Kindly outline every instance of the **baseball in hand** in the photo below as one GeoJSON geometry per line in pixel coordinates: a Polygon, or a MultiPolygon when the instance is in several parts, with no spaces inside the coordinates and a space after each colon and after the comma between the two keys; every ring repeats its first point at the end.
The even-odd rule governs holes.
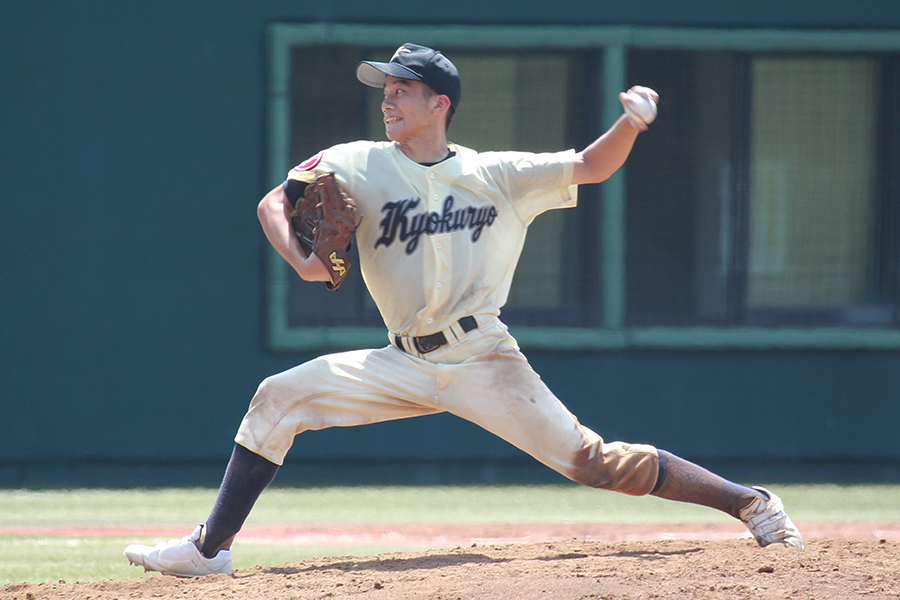
{"type": "Polygon", "coordinates": [[[657,106],[652,95],[652,91],[647,88],[633,88],[627,92],[619,95],[626,115],[634,127],[640,130],[646,130],[648,125],[654,121],[657,115],[657,106]]]}

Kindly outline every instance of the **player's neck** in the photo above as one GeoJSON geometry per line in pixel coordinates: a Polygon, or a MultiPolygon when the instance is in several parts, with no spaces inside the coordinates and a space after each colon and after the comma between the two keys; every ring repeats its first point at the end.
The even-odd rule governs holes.
{"type": "Polygon", "coordinates": [[[446,135],[440,134],[432,137],[424,138],[413,138],[402,141],[398,141],[400,149],[407,157],[416,162],[422,164],[433,164],[442,161],[447,157],[449,150],[446,135]]]}

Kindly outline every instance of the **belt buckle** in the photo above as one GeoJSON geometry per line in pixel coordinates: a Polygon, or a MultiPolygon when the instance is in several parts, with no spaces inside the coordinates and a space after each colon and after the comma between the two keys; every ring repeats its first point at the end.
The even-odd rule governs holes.
{"type": "Polygon", "coordinates": [[[414,344],[417,350],[422,354],[426,354],[432,352],[446,343],[446,339],[441,332],[429,336],[425,336],[413,338],[414,344]]]}

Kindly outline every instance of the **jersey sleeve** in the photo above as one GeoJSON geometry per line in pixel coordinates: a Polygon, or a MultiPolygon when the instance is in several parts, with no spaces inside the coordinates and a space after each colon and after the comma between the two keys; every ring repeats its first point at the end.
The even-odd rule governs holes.
{"type": "Polygon", "coordinates": [[[508,187],[507,194],[516,212],[524,223],[530,223],[538,214],[553,209],[574,207],[577,203],[577,185],[573,185],[575,151],[571,150],[557,153],[507,153],[504,157],[504,178],[508,187]]]}
{"type": "Polygon", "coordinates": [[[344,189],[349,189],[354,185],[359,171],[365,164],[367,155],[374,143],[362,141],[336,145],[321,151],[294,167],[288,172],[284,184],[284,189],[290,199],[292,193],[302,193],[305,185],[313,182],[319,175],[329,172],[334,172],[338,181],[344,189]]]}

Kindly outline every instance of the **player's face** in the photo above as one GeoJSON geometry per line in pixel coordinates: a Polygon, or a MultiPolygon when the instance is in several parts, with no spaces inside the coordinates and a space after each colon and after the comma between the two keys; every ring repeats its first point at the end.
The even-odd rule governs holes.
{"type": "Polygon", "coordinates": [[[406,140],[423,134],[432,128],[438,119],[432,114],[436,97],[425,84],[412,80],[400,79],[388,76],[384,88],[384,98],[382,104],[383,118],[388,139],[402,142],[406,140]]]}

